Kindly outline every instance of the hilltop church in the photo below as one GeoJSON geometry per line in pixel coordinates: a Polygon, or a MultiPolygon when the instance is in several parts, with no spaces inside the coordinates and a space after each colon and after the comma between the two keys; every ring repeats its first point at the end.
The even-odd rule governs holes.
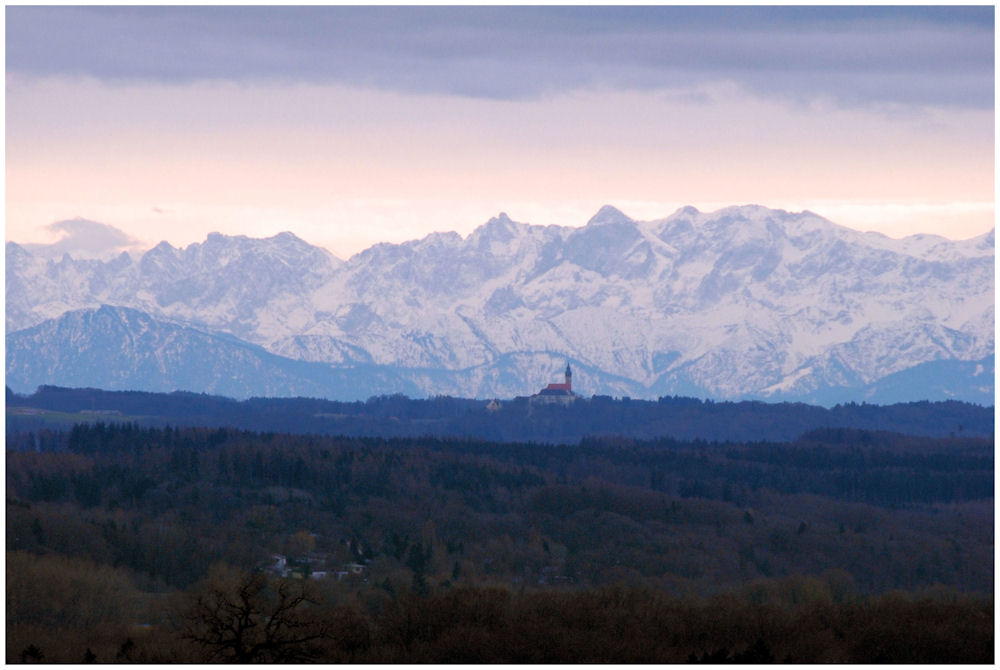
{"type": "Polygon", "coordinates": [[[568,405],[574,401],[577,397],[572,390],[572,372],[568,362],[565,371],[565,379],[564,383],[552,383],[538,393],[529,397],[532,404],[557,404],[568,405]]]}

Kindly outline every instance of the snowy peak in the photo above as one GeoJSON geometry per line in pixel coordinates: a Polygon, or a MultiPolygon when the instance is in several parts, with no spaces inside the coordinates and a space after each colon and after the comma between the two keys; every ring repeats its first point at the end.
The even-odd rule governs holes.
{"type": "Polygon", "coordinates": [[[285,359],[228,335],[222,336],[156,319],[141,311],[104,305],[96,309],[72,311],[36,326],[8,336],[6,370],[8,383],[14,388],[30,390],[52,378],[67,386],[128,390],[206,392],[241,398],[251,395],[270,396],[329,396],[338,393],[332,382],[329,366],[285,359]]]}
{"type": "Polygon", "coordinates": [[[175,269],[181,261],[180,250],[176,249],[166,241],[162,241],[143,255],[139,262],[141,270],[146,273],[163,272],[175,269]]]}
{"type": "Polygon", "coordinates": [[[481,253],[492,256],[514,257],[522,250],[522,246],[526,243],[530,244],[529,238],[536,238],[540,235],[545,236],[543,227],[518,222],[510,219],[506,213],[501,212],[497,217],[493,217],[486,223],[478,227],[466,238],[464,246],[466,253],[481,253]]]}
{"type": "Polygon", "coordinates": [[[492,227],[499,226],[506,227],[514,223],[510,218],[506,212],[500,212],[496,217],[492,217],[485,225],[487,227],[492,227]]]}
{"type": "Polygon", "coordinates": [[[501,212],[498,216],[492,218],[486,223],[476,229],[470,236],[470,237],[506,240],[516,235],[519,230],[526,225],[513,221],[505,212],[501,212]]]}
{"type": "Polygon", "coordinates": [[[205,242],[192,244],[180,251],[186,259],[207,267],[224,267],[231,263],[243,264],[256,261],[272,262],[284,265],[301,264],[313,264],[326,265],[331,269],[343,263],[324,249],[310,245],[290,232],[284,232],[269,238],[251,238],[244,236],[228,236],[214,232],[208,235],[205,242]]]}
{"type": "MultiPolygon", "coordinates": [[[[290,358],[347,368],[364,364],[409,371],[406,386],[430,394],[514,396],[537,388],[536,368],[502,367],[501,363],[544,355],[592,370],[592,388],[580,377],[582,393],[679,394],[721,397],[850,398],[879,380],[936,361],[976,362],[994,354],[994,232],[959,242],[928,235],[899,239],[847,229],[810,212],[787,212],[749,204],[706,213],[689,206],[655,221],[634,221],[612,206],[603,206],[585,227],[539,226],[516,222],[501,212],[467,236],[438,232],[403,244],[378,244],[343,263],[288,232],[264,239],[214,234],[181,250],[162,242],[135,262],[125,256],[109,262],[38,259],[12,242],[7,245],[7,331],[11,333],[76,310],[111,305],[138,310],[156,320],[230,335],[290,358]]],[[[979,397],[993,392],[991,383],[976,381],[979,397]]]]}
{"type": "Polygon", "coordinates": [[[979,236],[959,242],[957,246],[969,255],[993,256],[995,252],[995,229],[991,229],[990,231],[979,236]]]}
{"type": "Polygon", "coordinates": [[[664,220],[676,220],[681,219],[690,220],[701,215],[701,211],[694,207],[689,205],[680,208],[664,220]]]}
{"type": "Polygon", "coordinates": [[[622,224],[633,223],[634,221],[616,208],[610,205],[603,205],[600,209],[587,223],[587,227],[614,224],[622,224]]]}
{"type": "Polygon", "coordinates": [[[31,254],[20,245],[11,241],[6,242],[5,251],[6,257],[8,261],[12,259],[23,259],[31,256],[31,254]]]}

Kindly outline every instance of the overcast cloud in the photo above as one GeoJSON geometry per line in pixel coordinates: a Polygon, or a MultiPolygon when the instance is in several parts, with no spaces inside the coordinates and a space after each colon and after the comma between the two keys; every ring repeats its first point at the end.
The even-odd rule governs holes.
{"type": "Polygon", "coordinates": [[[530,98],[584,88],[674,90],[732,81],[755,92],[809,102],[818,98],[850,106],[887,105],[992,108],[994,71],[994,7],[179,7],[10,7],[6,7],[7,72],[38,76],[81,75],[106,80],[184,82],[200,80],[283,81],[360,85],[398,91],[500,99],[530,98]]]}

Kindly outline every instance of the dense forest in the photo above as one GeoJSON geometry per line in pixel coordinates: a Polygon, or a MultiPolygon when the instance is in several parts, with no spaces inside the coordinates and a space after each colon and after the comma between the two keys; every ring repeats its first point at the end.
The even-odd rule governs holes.
{"type": "Polygon", "coordinates": [[[994,430],[994,408],[959,402],[914,402],[886,406],[852,403],[826,408],[798,403],[720,402],[681,397],[664,397],[651,401],[603,396],[580,397],[568,407],[533,404],[526,396],[491,404],[483,400],[443,397],[412,399],[402,395],[372,397],[363,402],[343,402],[305,398],[253,398],[243,401],[186,392],[166,394],[41,386],[33,395],[21,396],[7,389],[7,431],[31,430],[58,425],[68,428],[75,423],[113,420],[134,422],[150,426],[238,427],[255,431],[381,437],[460,436],[500,442],[537,442],[575,444],[588,437],[614,435],[646,440],[666,436],[684,440],[791,441],[804,433],[821,428],[852,428],[937,437],[956,435],[992,437],[994,430]]]}
{"type": "Polygon", "coordinates": [[[7,432],[7,661],[62,661],[643,662],[725,661],[868,662],[993,662],[993,439],[955,430],[955,436],[924,437],[846,428],[813,429],[794,440],[765,442],[590,437],[575,445],[419,437],[365,437],[97,422],[7,432]]]}

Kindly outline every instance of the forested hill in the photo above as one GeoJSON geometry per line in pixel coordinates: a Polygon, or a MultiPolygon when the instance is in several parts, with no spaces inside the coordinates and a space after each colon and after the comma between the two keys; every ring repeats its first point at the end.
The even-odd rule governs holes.
{"type": "Polygon", "coordinates": [[[663,437],[725,441],[792,441],[807,432],[824,428],[862,429],[932,437],[994,435],[994,408],[954,401],[905,403],[885,406],[852,403],[826,408],[798,403],[724,402],[665,396],[656,402],[603,396],[581,398],[568,407],[535,405],[526,398],[499,401],[492,405],[484,401],[440,396],[428,399],[413,399],[400,395],[373,397],[364,402],[343,402],[303,398],[252,398],[244,401],[183,391],[168,394],[43,386],[27,397],[6,390],[8,432],[84,422],[129,421],[151,426],[237,427],[256,431],[383,437],[448,436],[470,437],[503,442],[538,442],[575,444],[587,437],[612,435],[643,439],[663,437]]]}
{"type": "Polygon", "coordinates": [[[432,438],[388,439],[263,433],[217,428],[145,428],[125,423],[98,424],[6,434],[7,661],[163,663],[285,661],[274,649],[323,663],[677,663],[686,660],[813,663],[993,663],[993,442],[985,437],[922,438],[840,429],[813,432],[793,444],[594,438],[575,447],[432,438]],[[254,640],[255,655],[215,635],[219,629],[254,640]]]}

